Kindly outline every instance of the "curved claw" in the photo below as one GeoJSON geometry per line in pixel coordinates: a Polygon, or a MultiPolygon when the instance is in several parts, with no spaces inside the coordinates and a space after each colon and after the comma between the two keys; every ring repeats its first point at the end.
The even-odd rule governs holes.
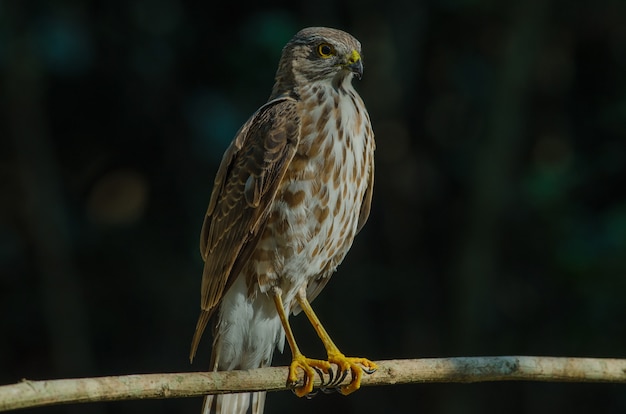
{"type": "Polygon", "coordinates": [[[369,375],[373,374],[377,369],[377,367],[365,368],[366,367],[362,368],[365,373],[369,375]]]}
{"type": "Polygon", "coordinates": [[[316,371],[321,375],[322,372],[326,374],[330,371],[331,366],[328,361],[319,360],[307,358],[302,355],[295,355],[289,368],[289,373],[286,386],[293,387],[293,392],[299,397],[307,396],[313,392],[313,381],[316,371]],[[304,382],[302,386],[298,386],[298,379],[297,370],[298,368],[302,369],[304,374],[303,380],[304,382]]]}
{"type": "MultiPolygon", "coordinates": [[[[317,389],[316,391],[310,393],[305,395],[304,397],[309,400],[313,399],[318,393],[317,389]]],[[[295,390],[294,391],[295,393],[295,390]]]]}
{"type": "Polygon", "coordinates": [[[348,374],[348,370],[341,370],[338,366],[337,370],[337,374],[334,380],[335,381],[330,381],[328,385],[338,388],[339,384],[340,384],[344,381],[348,374]]]}
{"type": "MultiPolygon", "coordinates": [[[[320,378],[321,386],[322,388],[325,384],[324,383],[324,375],[325,373],[319,367],[315,366],[313,366],[314,371],[315,370],[319,377],[320,378]]],[[[332,379],[332,369],[329,369],[328,372],[332,379]]]]}
{"type": "Polygon", "coordinates": [[[331,394],[337,391],[337,388],[333,388],[321,387],[320,390],[325,394],[331,394]]]}
{"type": "Polygon", "coordinates": [[[377,365],[373,362],[364,358],[345,357],[342,353],[335,355],[329,355],[329,362],[336,364],[338,367],[338,374],[333,384],[336,385],[341,384],[350,370],[352,379],[348,385],[338,387],[338,390],[341,394],[346,395],[350,394],[359,389],[361,384],[361,380],[364,372],[367,374],[371,374],[376,371],[377,365]]]}

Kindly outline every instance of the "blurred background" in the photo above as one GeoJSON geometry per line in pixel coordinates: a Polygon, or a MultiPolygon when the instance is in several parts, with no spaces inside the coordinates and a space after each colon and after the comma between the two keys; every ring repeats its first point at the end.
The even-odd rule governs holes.
{"type": "MultiPolygon", "coordinates": [[[[345,29],[362,41],[366,76],[356,84],[369,109],[377,139],[375,193],[371,218],[333,279],[313,305],[333,338],[346,354],[376,359],[500,355],[626,357],[626,50],[626,1],[535,0],[503,2],[485,0],[289,1],[270,3],[145,1],[66,1],[0,1],[0,384],[43,379],[206,370],[210,356],[210,336],[205,337],[194,365],[188,365],[188,350],[199,310],[201,268],[198,240],[215,173],[223,152],[241,124],[268,98],[282,47],[302,26],[323,25],[345,29]]],[[[488,383],[467,385],[437,384],[366,388],[350,396],[320,395],[309,401],[286,392],[268,394],[266,413],[300,412],[485,413],[626,412],[626,388],[613,384],[488,383]]],[[[92,404],[23,410],[27,413],[194,413],[200,410],[201,398],[92,404]]],[[[293,317],[294,331],[306,355],[324,356],[323,349],[304,316],[293,317]]],[[[275,356],[275,365],[289,363],[290,353],[275,356]]]]}

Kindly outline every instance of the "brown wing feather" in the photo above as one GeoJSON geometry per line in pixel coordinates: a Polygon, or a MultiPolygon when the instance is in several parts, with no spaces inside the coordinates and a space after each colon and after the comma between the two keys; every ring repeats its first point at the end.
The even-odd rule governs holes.
{"type": "Polygon", "coordinates": [[[281,98],[269,102],[258,110],[243,126],[225,153],[217,175],[201,233],[200,248],[205,264],[202,277],[201,312],[192,343],[190,358],[194,356],[202,334],[211,315],[220,303],[223,296],[240,272],[252,253],[265,226],[269,211],[279,185],[296,150],[299,138],[300,121],[296,111],[296,101],[290,98],[281,98]]]}
{"type": "Polygon", "coordinates": [[[373,193],[374,179],[374,169],[373,150],[371,153],[371,158],[369,164],[369,171],[367,187],[361,207],[357,227],[357,233],[359,233],[365,224],[368,218],[370,213],[373,193]]]}

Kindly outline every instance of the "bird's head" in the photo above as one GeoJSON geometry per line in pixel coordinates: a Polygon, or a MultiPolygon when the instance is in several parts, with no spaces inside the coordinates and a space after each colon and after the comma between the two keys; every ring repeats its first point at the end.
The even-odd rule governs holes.
{"type": "Polygon", "coordinates": [[[335,85],[339,85],[346,81],[350,81],[355,75],[359,80],[363,73],[363,66],[361,56],[361,46],[359,41],[349,34],[340,30],[322,27],[313,27],[302,29],[284,46],[276,77],[276,87],[289,88],[301,84],[327,80],[335,85]]]}

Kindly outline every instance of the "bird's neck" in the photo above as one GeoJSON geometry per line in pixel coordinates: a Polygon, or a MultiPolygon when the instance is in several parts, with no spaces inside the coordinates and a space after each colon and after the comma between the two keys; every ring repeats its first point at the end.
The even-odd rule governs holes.
{"type": "Polygon", "coordinates": [[[343,94],[354,89],[352,83],[352,74],[345,75],[343,74],[337,74],[330,82],[326,79],[313,82],[294,82],[292,78],[277,78],[273,88],[270,100],[288,96],[298,100],[310,94],[312,90],[318,90],[322,89],[327,90],[331,93],[343,94]]]}

